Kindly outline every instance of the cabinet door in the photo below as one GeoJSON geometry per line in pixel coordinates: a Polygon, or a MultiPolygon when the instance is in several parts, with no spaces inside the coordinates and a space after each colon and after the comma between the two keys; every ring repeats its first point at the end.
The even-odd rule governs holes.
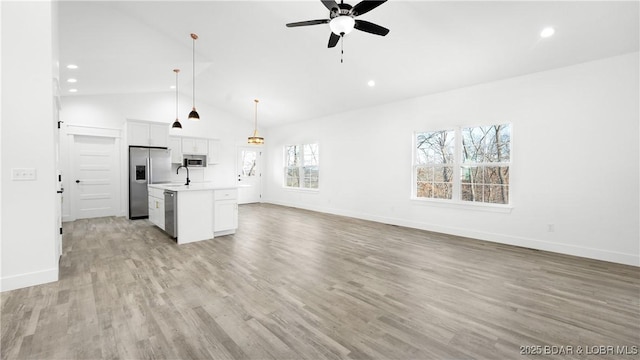
{"type": "Polygon", "coordinates": [[[234,200],[223,200],[219,201],[215,201],[214,224],[214,231],[217,232],[222,231],[233,230],[237,228],[237,202],[234,200]]]}
{"type": "Polygon", "coordinates": [[[157,214],[155,206],[155,198],[150,196],[148,198],[149,209],[148,212],[148,218],[151,223],[156,224],[157,220],[156,219],[156,214],[157,214]]]}
{"type": "Polygon", "coordinates": [[[208,140],[208,149],[207,158],[208,164],[217,164],[220,162],[220,158],[221,146],[220,140],[214,139],[210,140],[208,140]]]}
{"type": "Polygon", "coordinates": [[[151,146],[164,147],[168,147],[169,137],[169,132],[170,126],[167,124],[149,124],[149,145],[151,146]]]}
{"type": "Polygon", "coordinates": [[[170,137],[169,143],[170,141],[169,147],[171,151],[171,162],[174,163],[178,164],[182,164],[183,159],[182,146],[182,139],[178,137],[170,137]]]}
{"type": "Polygon", "coordinates": [[[195,152],[193,153],[198,154],[207,155],[208,149],[208,144],[206,139],[196,139],[195,142],[195,152]]]}
{"type": "Polygon", "coordinates": [[[129,145],[149,146],[149,124],[146,123],[128,122],[128,135],[129,145]]]}
{"type": "Polygon", "coordinates": [[[207,139],[187,138],[182,138],[182,150],[183,154],[192,154],[207,155],[207,139]]]}
{"type": "Polygon", "coordinates": [[[196,145],[195,144],[195,139],[191,138],[182,138],[182,153],[185,154],[195,154],[196,145]]]}
{"type": "Polygon", "coordinates": [[[160,199],[156,198],[157,203],[156,206],[156,213],[155,217],[156,221],[156,225],[163,230],[165,230],[165,218],[164,199],[160,199]]]}

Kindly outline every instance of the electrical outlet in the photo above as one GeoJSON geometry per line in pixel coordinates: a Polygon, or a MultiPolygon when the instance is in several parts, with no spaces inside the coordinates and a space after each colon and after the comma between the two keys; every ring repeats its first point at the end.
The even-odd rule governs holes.
{"type": "Polygon", "coordinates": [[[12,171],[12,180],[17,181],[32,180],[36,180],[36,175],[37,173],[35,168],[13,168],[12,171]]]}
{"type": "Polygon", "coordinates": [[[555,232],[555,224],[551,223],[552,224],[547,224],[547,231],[550,232],[555,232]]]}

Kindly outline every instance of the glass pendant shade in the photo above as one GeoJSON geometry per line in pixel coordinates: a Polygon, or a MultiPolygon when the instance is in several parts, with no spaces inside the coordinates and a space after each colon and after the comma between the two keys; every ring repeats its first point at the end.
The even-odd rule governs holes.
{"type": "Polygon", "coordinates": [[[332,32],[337,35],[345,35],[350,33],[354,29],[355,23],[355,19],[352,17],[347,15],[344,15],[333,18],[330,22],[329,25],[332,32]]]}

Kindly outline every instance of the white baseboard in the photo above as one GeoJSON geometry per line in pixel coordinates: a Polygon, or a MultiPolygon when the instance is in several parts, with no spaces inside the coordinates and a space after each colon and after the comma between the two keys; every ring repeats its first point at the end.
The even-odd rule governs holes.
{"type": "Polygon", "coordinates": [[[34,272],[4,277],[0,278],[0,292],[8,291],[43,284],[58,281],[58,267],[50,269],[34,272]]]}
{"type": "Polygon", "coordinates": [[[637,254],[629,254],[612,251],[604,249],[598,249],[552,242],[531,238],[479,231],[470,229],[444,226],[429,223],[417,222],[404,219],[384,217],[363,213],[348,211],[332,208],[327,208],[308,206],[277,201],[262,200],[263,202],[278,205],[291,207],[371,221],[429,231],[465,237],[498,243],[558,253],[592,259],[635,266],[640,266],[640,256],[637,254]]]}

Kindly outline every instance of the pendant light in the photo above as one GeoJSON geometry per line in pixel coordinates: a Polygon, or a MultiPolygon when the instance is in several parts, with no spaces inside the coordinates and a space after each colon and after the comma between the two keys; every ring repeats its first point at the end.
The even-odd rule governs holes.
{"type": "Polygon", "coordinates": [[[178,74],[180,71],[180,69],[174,69],[173,71],[175,72],[176,76],[176,83],[175,87],[176,91],[176,118],[173,124],[172,125],[172,129],[182,129],[182,126],[178,118],[178,74]]]}
{"type": "Polygon", "coordinates": [[[198,112],[196,111],[195,104],[195,86],[196,88],[195,81],[195,42],[198,38],[198,34],[191,33],[190,35],[193,40],[193,52],[192,56],[193,62],[193,106],[192,110],[189,114],[188,119],[190,120],[199,121],[200,119],[198,112]]]}
{"type": "Polygon", "coordinates": [[[263,137],[259,137],[257,131],[257,108],[259,100],[255,98],[254,103],[255,101],[255,125],[254,129],[253,136],[248,137],[248,143],[251,144],[258,144],[256,145],[264,144],[264,139],[263,137]]]}

